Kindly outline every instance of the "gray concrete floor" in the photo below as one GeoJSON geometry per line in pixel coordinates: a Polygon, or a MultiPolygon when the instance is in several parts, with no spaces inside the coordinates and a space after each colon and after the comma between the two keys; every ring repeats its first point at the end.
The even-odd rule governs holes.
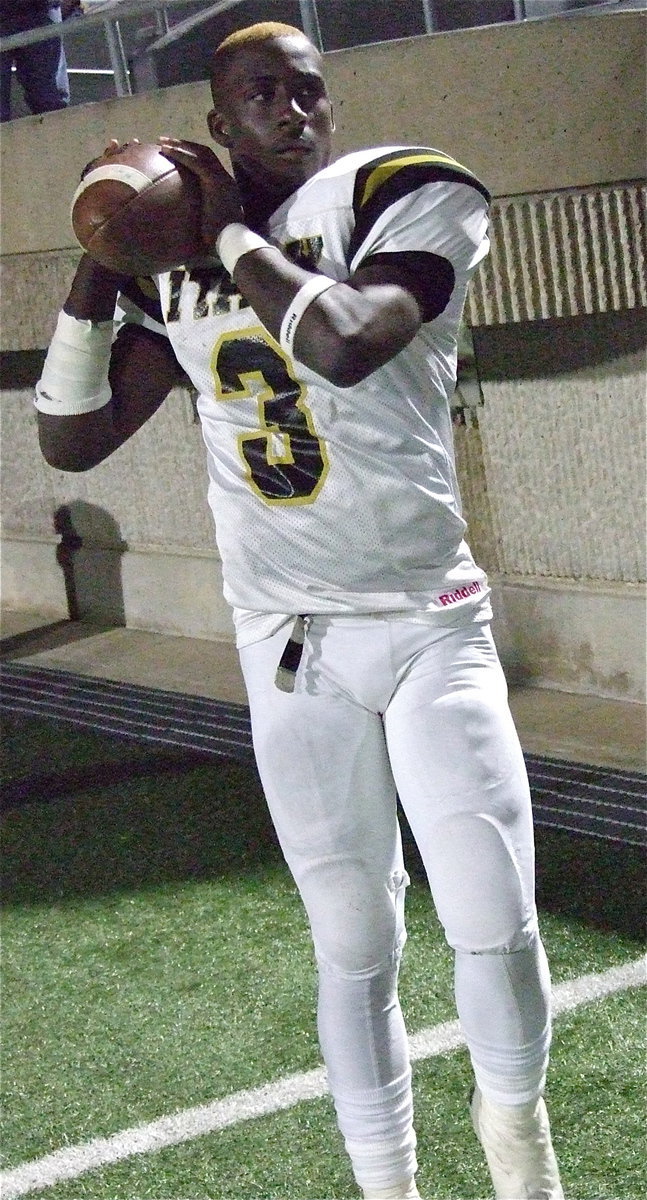
{"type": "MultiPolygon", "coordinates": [[[[33,613],[3,611],[0,633],[2,658],[42,667],[52,667],[89,676],[245,704],[246,697],[235,650],[229,641],[208,641],[124,628],[103,628],[81,622],[55,621],[33,613]]],[[[524,751],[603,766],[642,770],[647,768],[647,738],[646,709],[641,705],[591,696],[523,686],[510,688],[510,702],[524,751]]]]}

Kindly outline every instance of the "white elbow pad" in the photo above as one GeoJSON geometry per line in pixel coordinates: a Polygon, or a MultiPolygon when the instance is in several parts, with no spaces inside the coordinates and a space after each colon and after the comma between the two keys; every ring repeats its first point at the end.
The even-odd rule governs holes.
{"type": "Polygon", "coordinates": [[[46,357],[41,378],[36,385],[35,406],[41,412],[57,416],[80,415],[103,407],[112,398],[108,375],[113,332],[113,320],[96,323],[87,320],[80,320],[61,311],[46,357]]]}

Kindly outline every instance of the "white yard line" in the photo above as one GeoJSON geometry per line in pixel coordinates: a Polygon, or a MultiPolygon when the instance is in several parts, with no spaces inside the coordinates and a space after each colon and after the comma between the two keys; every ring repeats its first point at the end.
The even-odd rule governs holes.
{"type": "MultiPolygon", "coordinates": [[[[320,1098],[327,1093],[326,1075],[323,1067],[303,1073],[294,1074],[257,1088],[235,1093],[221,1100],[187,1109],[142,1125],[123,1130],[110,1136],[63,1148],[45,1156],[0,1173],[0,1192],[4,1200],[10,1200],[79,1176],[87,1172],[138,1154],[150,1153],[221,1130],[237,1123],[288,1109],[301,1102],[320,1098]]],[[[553,993],[555,1014],[571,1011],[579,1006],[645,983],[647,979],[647,955],[639,960],[596,974],[592,974],[555,986],[553,993]]],[[[458,1021],[451,1021],[420,1032],[410,1038],[413,1061],[421,1060],[449,1052],[464,1044],[458,1021]]]]}

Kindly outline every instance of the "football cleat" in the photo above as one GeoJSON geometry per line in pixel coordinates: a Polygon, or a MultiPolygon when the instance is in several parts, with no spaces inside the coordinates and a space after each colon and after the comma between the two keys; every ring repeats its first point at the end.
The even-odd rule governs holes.
{"type": "Polygon", "coordinates": [[[371,1189],[363,1191],[364,1200],[421,1200],[415,1181],[415,1177],[411,1177],[410,1179],[398,1185],[384,1189],[371,1189]]]}
{"type": "Polygon", "coordinates": [[[548,1116],[543,1098],[518,1106],[504,1106],[487,1101],[476,1087],[471,1100],[471,1115],[475,1131],[485,1153],[497,1200],[564,1200],[559,1171],[552,1144],[548,1116]]]}

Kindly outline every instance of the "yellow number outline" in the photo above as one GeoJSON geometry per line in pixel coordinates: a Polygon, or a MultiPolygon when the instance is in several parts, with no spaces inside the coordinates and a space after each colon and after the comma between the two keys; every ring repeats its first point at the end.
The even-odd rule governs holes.
{"type": "Polygon", "coordinates": [[[237,442],[240,457],[244,465],[247,482],[258,497],[265,503],[271,505],[303,505],[313,503],[321,491],[329,469],[329,461],[325,443],[316,430],[310,409],[306,403],[307,388],[295,375],[291,360],[262,325],[224,332],[218,339],[212,351],[210,363],[215,385],[216,401],[227,403],[247,399],[256,399],[258,407],[258,430],[238,434],[237,442]],[[292,439],[293,430],[267,418],[266,405],[280,398],[268,382],[262,370],[252,365],[254,345],[259,339],[280,362],[294,395],[291,406],[303,416],[308,433],[316,443],[321,460],[321,469],[311,490],[305,495],[277,497],[266,494],[254,478],[253,470],[245,453],[245,444],[265,440],[264,458],[269,469],[295,465],[292,439]],[[249,342],[249,368],[235,371],[241,387],[224,390],[218,364],[223,346],[230,342],[249,342]],[[262,384],[261,390],[256,392],[252,390],[252,383],[262,384]]]}

